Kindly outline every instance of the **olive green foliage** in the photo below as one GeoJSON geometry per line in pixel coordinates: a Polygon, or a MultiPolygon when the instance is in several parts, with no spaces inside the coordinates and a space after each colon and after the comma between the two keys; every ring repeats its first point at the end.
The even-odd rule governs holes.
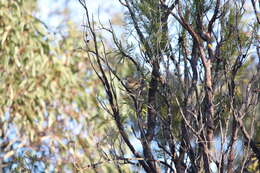
{"type": "MultiPolygon", "coordinates": [[[[1,141],[0,145],[1,149],[0,153],[4,160],[0,163],[4,170],[10,170],[14,172],[49,171],[62,172],[66,170],[72,170],[75,172],[91,172],[92,167],[87,166],[94,162],[100,161],[102,149],[106,149],[108,144],[102,140],[105,128],[104,123],[110,120],[103,116],[96,99],[96,94],[101,92],[96,76],[93,76],[93,72],[90,68],[90,63],[87,57],[88,55],[82,51],[83,46],[82,32],[76,29],[76,25],[69,20],[64,21],[66,32],[62,38],[56,36],[51,32],[47,26],[33,15],[37,10],[36,5],[36,1],[18,0],[0,0],[0,137],[1,141]],[[99,151],[95,148],[99,146],[99,151]]],[[[104,163],[102,168],[96,169],[103,172],[115,169],[111,164],[104,163]]],[[[64,9],[59,15],[68,20],[68,9],[64,9]]]]}

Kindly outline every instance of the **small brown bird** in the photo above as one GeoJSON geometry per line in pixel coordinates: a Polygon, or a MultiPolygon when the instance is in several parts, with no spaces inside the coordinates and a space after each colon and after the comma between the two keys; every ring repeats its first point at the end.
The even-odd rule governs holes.
{"type": "Polygon", "coordinates": [[[132,77],[127,77],[126,81],[126,85],[129,89],[134,90],[135,90],[141,87],[141,81],[138,79],[136,79],[132,77]]]}

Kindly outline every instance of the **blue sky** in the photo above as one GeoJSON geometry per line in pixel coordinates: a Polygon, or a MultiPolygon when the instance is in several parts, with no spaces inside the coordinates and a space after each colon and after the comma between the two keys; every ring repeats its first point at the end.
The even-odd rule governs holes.
{"type": "MultiPolygon", "coordinates": [[[[39,0],[38,3],[38,7],[39,11],[36,15],[37,17],[46,23],[49,27],[53,28],[58,27],[62,19],[58,16],[52,15],[51,14],[57,10],[62,10],[66,6],[68,7],[71,12],[70,18],[76,23],[78,24],[82,24],[84,17],[84,10],[78,0],[39,0]]],[[[87,5],[90,15],[92,15],[93,14],[96,18],[98,13],[101,21],[102,22],[106,22],[110,19],[111,19],[112,14],[119,13],[122,9],[118,1],[116,0],[86,0],[87,5]]]]}

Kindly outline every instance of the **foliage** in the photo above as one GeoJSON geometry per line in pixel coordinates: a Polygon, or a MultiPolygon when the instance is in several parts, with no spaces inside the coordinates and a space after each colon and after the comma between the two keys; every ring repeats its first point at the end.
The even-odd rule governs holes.
{"type": "MultiPolygon", "coordinates": [[[[47,25],[33,15],[36,9],[36,1],[13,0],[14,1],[1,0],[0,3],[0,77],[0,123],[1,129],[0,137],[1,141],[0,144],[1,150],[0,154],[2,171],[20,172],[24,171],[29,172],[65,172],[69,171],[80,172],[91,172],[88,166],[102,159],[102,150],[106,149],[108,144],[104,140],[106,126],[104,124],[110,122],[109,118],[105,117],[100,108],[96,99],[97,93],[102,93],[101,87],[98,84],[100,83],[93,74],[87,55],[82,49],[82,35],[81,31],[74,29],[78,27],[69,20],[65,20],[64,25],[66,29],[64,33],[55,34],[51,32],[47,25]],[[98,150],[95,148],[99,146],[98,150]]],[[[93,172],[97,171],[108,172],[116,168],[113,165],[105,163],[103,168],[99,168],[93,169],[93,172]]],[[[59,16],[68,19],[68,9],[64,9],[59,16]]],[[[112,128],[111,123],[108,127],[112,128]]]]}
{"type": "MultiPolygon", "coordinates": [[[[260,151],[257,143],[255,122],[259,120],[259,42],[259,20],[256,8],[258,3],[253,1],[221,1],[201,0],[187,1],[119,0],[125,11],[125,33],[119,37],[112,26],[105,28],[102,24],[94,23],[88,11],[87,1],[79,0],[86,12],[86,30],[93,46],[91,47],[86,44],[90,59],[93,63],[92,67],[102,84],[106,93],[106,100],[103,104],[104,110],[113,118],[121,138],[132,153],[133,169],[139,166],[146,172],[215,172],[227,172],[246,171],[246,165],[251,162],[256,163],[251,169],[258,169],[258,163],[260,159],[260,151]],[[107,50],[105,46],[106,41],[102,35],[106,31],[112,35],[114,51],[107,50]],[[252,20],[247,20],[246,16],[250,16],[252,20]],[[130,67],[127,71],[126,66],[130,67]]],[[[119,157],[126,157],[124,153],[119,157]]]]}

